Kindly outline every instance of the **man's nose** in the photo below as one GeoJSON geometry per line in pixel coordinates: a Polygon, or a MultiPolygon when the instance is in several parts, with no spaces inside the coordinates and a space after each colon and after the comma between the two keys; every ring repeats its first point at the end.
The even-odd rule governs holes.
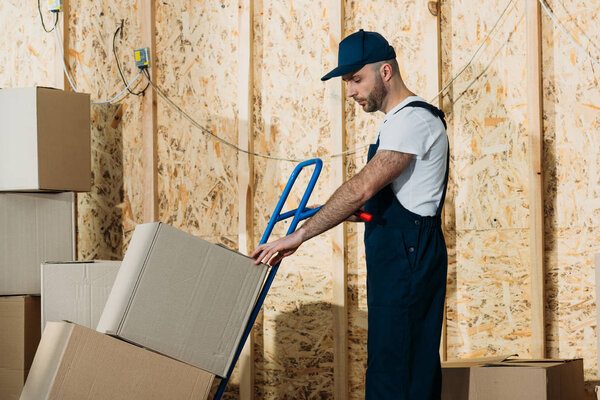
{"type": "Polygon", "coordinates": [[[348,86],[347,89],[346,93],[347,97],[353,97],[357,94],[355,90],[348,86]]]}

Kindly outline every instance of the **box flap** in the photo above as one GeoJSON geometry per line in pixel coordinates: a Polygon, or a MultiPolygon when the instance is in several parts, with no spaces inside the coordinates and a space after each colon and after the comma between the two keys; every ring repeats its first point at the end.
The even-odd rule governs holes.
{"type": "Polygon", "coordinates": [[[518,367],[541,368],[548,368],[568,363],[573,361],[582,360],[580,359],[512,359],[500,362],[496,362],[486,363],[483,367],[518,367]]]}
{"type": "Polygon", "coordinates": [[[441,363],[442,368],[465,368],[479,366],[489,363],[497,363],[508,360],[512,357],[519,356],[516,354],[505,354],[496,356],[484,357],[468,359],[454,359],[446,361],[441,363]]]}

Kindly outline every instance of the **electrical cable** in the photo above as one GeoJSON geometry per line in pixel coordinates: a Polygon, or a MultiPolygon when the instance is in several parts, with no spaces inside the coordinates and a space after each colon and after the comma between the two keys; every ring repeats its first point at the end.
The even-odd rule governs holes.
{"type": "Polygon", "coordinates": [[[130,86],[139,78],[142,73],[141,69],[136,76],[128,83],[124,89],[112,98],[110,100],[102,101],[93,101],[90,103],[95,104],[103,104],[110,103],[117,99],[118,98],[128,90],[129,90],[130,86]]]}
{"type": "MultiPolygon", "coordinates": [[[[109,100],[100,102],[92,102],[92,104],[103,104],[112,102],[119,97],[126,91],[134,95],[142,95],[150,85],[155,90],[159,96],[193,125],[216,140],[240,152],[257,157],[282,161],[298,162],[303,160],[292,158],[287,158],[247,151],[219,137],[206,128],[202,126],[172,101],[158,88],[153,83],[146,68],[142,69],[131,82],[126,83],[124,76],[121,69],[116,50],[116,35],[123,29],[122,25],[118,27],[113,36],[113,52],[122,81],[126,88],[109,100]],[[148,82],[145,88],[137,93],[132,91],[130,87],[139,77],[143,73],[148,82]]],[[[492,27],[466,64],[444,86],[430,101],[431,102],[440,96],[473,62],[478,54],[495,32],[499,23],[514,0],[509,0],[505,7],[492,27]]],[[[361,146],[338,153],[322,156],[323,159],[328,159],[350,154],[355,153],[368,147],[369,144],[361,146]]],[[[458,101],[469,89],[487,70],[491,64],[491,61],[486,67],[467,87],[453,102],[458,101]]],[[[64,72],[73,90],[78,92],[68,72],[64,58],[65,57],[61,57],[64,72]]],[[[54,29],[56,39],[61,54],[63,53],[56,28],[58,20],[57,16],[54,29]]],[[[505,43],[501,48],[511,39],[512,32],[505,43]]],[[[499,49],[492,58],[493,62],[499,51],[499,49]]],[[[40,17],[42,16],[40,8],[40,17]]]]}
{"type": "Polygon", "coordinates": [[[523,13],[520,18],[515,27],[509,34],[506,41],[501,45],[493,55],[489,63],[485,67],[467,86],[456,98],[452,99],[452,103],[456,103],[471,87],[475,82],[479,80],[479,78],[485,74],[492,64],[502,49],[509,43],[519,24],[521,23],[525,16],[525,13],[523,13]]]}
{"type": "Polygon", "coordinates": [[[542,7],[546,13],[563,33],[579,51],[595,65],[600,67],[600,62],[592,57],[579,43],[577,43],[570,33],[569,34],[566,30],[554,15],[552,14],[543,0],[538,0],[542,7]]]}
{"type": "Polygon", "coordinates": [[[494,32],[500,21],[508,9],[511,4],[513,4],[513,0],[509,0],[505,7],[492,27],[478,47],[472,55],[468,62],[464,65],[460,71],[452,77],[450,81],[446,83],[442,89],[429,101],[431,103],[443,93],[463,72],[470,66],[481,49],[482,49],[494,32]]]}
{"type": "MultiPolygon", "coordinates": [[[[60,58],[62,62],[63,70],[67,78],[72,89],[76,93],[80,93],[75,86],[67,69],[65,60],[63,55],[63,51],[60,39],[58,35],[58,29],[54,30],[57,45],[59,49],[60,58]]],[[[92,104],[104,104],[112,102],[118,98],[129,89],[134,82],[140,77],[142,71],[140,70],[136,76],[130,81],[122,91],[109,100],[103,101],[91,101],[92,104]]]]}
{"type": "MultiPolygon", "coordinates": [[[[206,128],[201,125],[188,114],[178,106],[152,82],[146,70],[143,71],[149,84],[164,101],[186,119],[194,126],[209,136],[231,148],[242,153],[261,158],[291,162],[299,162],[304,160],[294,158],[288,158],[253,152],[243,149],[219,137],[206,128]]],[[[448,88],[472,63],[475,60],[476,56],[492,36],[493,33],[504,15],[514,0],[509,1],[496,21],[482,42],[465,65],[461,69],[444,87],[439,93],[430,100],[431,103],[434,100],[448,88]]],[[[321,159],[330,159],[350,154],[356,153],[361,150],[368,148],[369,144],[360,146],[338,153],[322,156],[321,159]]],[[[491,61],[485,68],[467,87],[453,102],[454,103],[464,95],[470,88],[487,70],[491,65],[500,50],[498,50],[493,56],[491,61]]],[[[500,49],[504,47],[512,37],[512,31],[511,33],[500,49]]]]}
{"type": "Polygon", "coordinates": [[[137,92],[132,91],[128,86],[121,68],[116,49],[116,37],[118,33],[123,31],[123,20],[121,20],[121,25],[118,27],[113,36],[112,45],[113,53],[117,66],[120,76],[124,85],[126,86],[129,93],[136,96],[144,95],[145,92],[149,86],[149,82],[141,91],[137,92]]]}
{"type": "Polygon", "coordinates": [[[42,13],[40,4],[40,0],[37,1],[38,10],[41,22],[43,28],[46,33],[49,33],[56,29],[56,28],[58,21],[58,12],[53,12],[53,13],[55,16],[54,26],[49,30],[46,28],[42,13]]]}

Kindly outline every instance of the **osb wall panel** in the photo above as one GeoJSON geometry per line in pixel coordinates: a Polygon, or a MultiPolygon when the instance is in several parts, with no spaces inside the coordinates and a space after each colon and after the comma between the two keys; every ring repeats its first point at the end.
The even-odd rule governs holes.
{"type": "Polygon", "coordinates": [[[104,259],[117,260],[122,259],[123,253],[123,232],[120,205],[122,201],[123,174],[122,155],[122,133],[118,125],[113,126],[114,116],[118,114],[118,105],[92,105],[91,113],[92,189],[90,193],[77,193],[77,253],[77,259],[82,260],[104,259]]]}
{"type": "MultiPolygon", "coordinates": [[[[451,179],[447,201],[452,208],[447,214],[446,227],[450,259],[447,302],[448,358],[475,357],[508,352],[528,356],[531,332],[529,308],[529,267],[527,167],[527,140],[525,121],[526,104],[524,11],[522,3],[510,7],[486,47],[463,74],[453,84],[443,104],[450,123],[451,151],[451,179]]],[[[474,5],[472,1],[442,3],[442,80],[444,84],[465,65],[486,36],[506,5],[503,1],[474,5]],[[471,13],[474,7],[481,11],[476,14],[471,13]]]]}
{"type": "MultiPolygon", "coordinates": [[[[154,80],[166,95],[201,125],[228,142],[237,143],[238,59],[238,2],[175,1],[156,3],[156,41],[157,71],[154,80]]],[[[210,138],[186,120],[163,100],[158,97],[158,135],[157,139],[158,171],[159,220],[207,240],[224,244],[237,249],[237,206],[238,202],[237,181],[237,152],[210,138]]],[[[239,390],[239,380],[236,373],[228,387],[226,398],[235,398],[239,390]]]]}
{"type": "MultiPolygon", "coordinates": [[[[92,172],[93,184],[91,192],[78,194],[78,259],[121,259],[135,225],[141,222],[141,173],[140,158],[141,142],[138,138],[141,126],[140,97],[130,96],[119,99],[113,104],[91,105],[92,135],[92,172]]],[[[90,93],[92,101],[106,101],[121,91],[124,87],[118,72],[112,51],[112,34],[124,19],[123,37],[117,36],[117,47],[126,80],[130,81],[136,73],[131,52],[139,42],[139,25],[136,1],[130,0],[107,8],[96,1],[70,1],[70,36],[67,62],[74,85],[78,91],[90,93]]],[[[134,88],[138,91],[142,86],[140,80],[134,88]]]]}
{"type": "MultiPolygon", "coordinates": [[[[345,11],[344,31],[346,36],[361,29],[380,32],[396,50],[402,76],[408,88],[428,101],[433,97],[432,84],[437,82],[437,76],[428,76],[422,71],[427,70],[426,64],[438,60],[426,58],[432,52],[425,48],[424,35],[436,35],[436,32],[425,32],[426,27],[422,22],[429,12],[425,1],[404,1],[399,3],[392,1],[349,1],[344,2],[345,11]]],[[[349,371],[350,399],[364,399],[364,379],[367,357],[367,316],[366,287],[366,269],[363,239],[364,225],[349,223],[348,227],[346,257],[348,272],[348,305],[349,371]]],[[[367,114],[352,99],[345,101],[347,148],[352,149],[365,146],[373,141],[384,115],[380,113],[367,114]]],[[[345,167],[348,178],[354,175],[366,164],[367,148],[363,148],[345,158],[345,167]]]]}
{"type": "Polygon", "coordinates": [[[517,353],[522,357],[528,357],[531,337],[529,288],[531,284],[529,277],[529,232],[525,230],[491,230],[487,231],[456,231],[456,270],[448,277],[455,287],[452,307],[448,306],[448,353],[453,358],[468,358],[511,353],[517,353]],[[510,266],[510,274],[506,271],[510,266]]]}
{"type": "MultiPolygon", "coordinates": [[[[594,254],[600,252],[597,231],[600,222],[599,179],[600,158],[597,151],[600,141],[597,134],[600,123],[600,94],[597,89],[599,76],[598,69],[577,50],[546,14],[542,12],[544,115],[544,162],[546,234],[546,321],[548,354],[554,357],[583,357],[586,380],[599,380],[597,360],[595,307],[594,254]]],[[[597,60],[600,54],[597,43],[600,38],[596,15],[600,12],[600,0],[565,2],[556,0],[547,2],[555,15],[574,38],[597,60]]]]}
{"type": "MultiPolygon", "coordinates": [[[[319,80],[329,65],[327,1],[273,2],[254,1],[254,55],[255,59],[254,82],[254,130],[255,151],[285,157],[304,159],[327,154],[331,148],[330,118],[328,114],[325,84],[319,80]]],[[[333,348],[331,258],[330,236],[326,234],[305,243],[294,256],[284,260],[265,303],[262,319],[255,326],[256,399],[332,399],[333,375],[333,348]]],[[[255,158],[255,238],[259,240],[280,195],[296,163],[282,162],[255,158]]],[[[322,204],[333,191],[330,185],[330,168],[327,160],[310,204],[322,204]]],[[[286,206],[286,210],[297,207],[312,170],[312,166],[300,176],[286,206]]],[[[272,240],[285,234],[289,224],[279,224],[272,236],[272,240]]]]}
{"type": "MultiPolygon", "coordinates": [[[[5,31],[3,35],[2,50],[0,57],[0,84],[1,88],[36,86],[55,86],[55,78],[58,65],[55,61],[56,43],[53,34],[48,34],[43,30],[39,16],[36,2],[24,2],[17,0],[10,0],[0,3],[0,21],[5,31]]],[[[49,30],[53,25],[52,13],[42,10],[46,26],[49,30]]]]}
{"type": "MultiPolygon", "coordinates": [[[[237,32],[238,10],[237,2],[174,1],[168,3],[157,3],[156,15],[158,84],[171,99],[202,125],[218,136],[232,143],[237,143],[237,52],[238,36],[237,32]]],[[[200,236],[212,236],[217,232],[223,235],[237,235],[237,152],[210,138],[192,125],[160,98],[158,104],[158,167],[159,219],[187,232],[200,236]]]]}

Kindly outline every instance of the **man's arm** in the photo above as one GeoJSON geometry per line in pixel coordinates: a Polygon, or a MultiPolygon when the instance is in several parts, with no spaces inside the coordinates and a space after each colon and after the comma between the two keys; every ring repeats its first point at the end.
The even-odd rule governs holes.
{"type": "Polygon", "coordinates": [[[400,175],[412,159],[413,155],[405,153],[387,150],[380,150],[360,172],[337,189],[331,197],[316,214],[305,222],[300,228],[290,235],[270,243],[263,244],[255,249],[251,257],[256,259],[256,264],[263,262],[273,265],[277,264],[281,259],[294,253],[297,248],[304,242],[317,235],[326,231],[344,221],[367,202],[370,198],[400,175]]]}

